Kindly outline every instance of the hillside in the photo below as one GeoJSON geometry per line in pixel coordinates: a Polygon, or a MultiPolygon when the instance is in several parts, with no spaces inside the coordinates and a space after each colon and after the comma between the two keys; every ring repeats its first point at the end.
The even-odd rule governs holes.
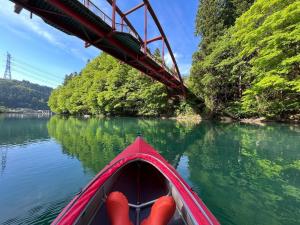
{"type": "Polygon", "coordinates": [[[232,4],[225,4],[220,7],[217,0],[199,0],[199,8],[196,23],[196,33],[203,38],[198,50],[194,55],[190,79],[191,87],[195,94],[205,100],[206,112],[212,115],[225,115],[236,118],[263,117],[280,120],[284,118],[293,118],[300,113],[300,82],[299,69],[300,57],[299,53],[300,39],[300,2],[296,0],[274,0],[270,1],[260,0],[240,0],[224,1],[232,4]],[[223,12],[233,12],[228,14],[223,12]]]}
{"type": "Polygon", "coordinates": [[[47,102],[51,92],[52,88],[31,83],[27,81],[23,81],[11,80],[0,79],[0,106],[8,108],[18,108],[41,109],[49,109],[47,102]]]}

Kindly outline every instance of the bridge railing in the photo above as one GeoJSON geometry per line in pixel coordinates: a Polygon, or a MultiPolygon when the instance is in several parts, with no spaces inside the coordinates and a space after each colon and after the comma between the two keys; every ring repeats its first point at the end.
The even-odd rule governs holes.
{"type": "MultiPolygon", "coordinates": [[[[176,77],[177,78],[177,75],[176,71],[173,70],[168,67],[170,66],[168,66],[163,62],[158,59],[152,54],[148,52],[146,54],[154,61],[159,65],[161,65],[165,70],[169,72],[169,74],[170,74],[176,77]],[[176,73],[176,76],[175,75],[176,73]]],[[[143,48],[141,48],[141,51],[143,51],[143,48]]]]}
{"type": "MultiPolygon", "coordinates": [[[[89,0],[77,0],[81,3],[97,16],[108,25],[111,27],[113,27],[113,20],[97,6],[91,1],[89,0]]],[[[130,34],[137,39],[138,39],[138,34],[135,33],[127,24],[123,23],[116,23],[115,25],[115,29],[118,31],[128,33],[130,34]]]]}

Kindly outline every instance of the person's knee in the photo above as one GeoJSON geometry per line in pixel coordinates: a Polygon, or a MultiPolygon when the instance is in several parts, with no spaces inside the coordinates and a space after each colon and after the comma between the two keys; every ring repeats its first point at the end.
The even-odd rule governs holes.
{"type": "Polygon", "coordinates": [[[171,219],[172,218],[176,208],[176,205],[174,200],[173,197],[169,196],[164,196],[160,198],[154,203],[154,204],[151,209],[150,215],[140,224],[143,225],[167,225],[168,223],[171,219]]]}
{"type": "Polygon", "coordinates": [[[106,205],[108,214],[108,216],[112,225],[132,225],[129,218],[129,210],[128,201],[125,195],[120,192],[113,192],[111,193],[110,193],[106,201],[106,205]]]}
{"type": "MultiPolygon", "coordinates": [[[[109,195],[106,201],[106,205],[109,219],[112,225],[133,225],[129,217],[129,210],[128,201],[125,195],[120,192],[113,192],[109,194],[109,195]]],[[[173,216],[176,209],[176,204],[172,196],[162,196],[152,205],[150,215],[142,221],[141,225],[167,225],[173,216]]]]}

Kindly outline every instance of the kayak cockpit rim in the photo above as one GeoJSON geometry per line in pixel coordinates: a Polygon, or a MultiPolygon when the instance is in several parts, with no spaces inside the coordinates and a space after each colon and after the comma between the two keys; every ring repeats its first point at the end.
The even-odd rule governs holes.
{"type": "MultiPolygon", "coordinates": [[[[210,224],[214,224],[210,219],[203,208],[195,198],[188,187],[179,179],[178,175],[167,166],[158,158],[149,154],[141,153],[130,155],[132,156],[136,155],[136,157],[127,161],[123,164],[108,178],[104,182],[95,192],[91,198],[85,206],[83,210],[81,210],[80,214],[74,222],[73,224],[83,224],[80,221],[90,207],[95,201],[95,199],[102,191],[102,199],[101,197],[102,205],[105,201],[105,196],[109,193],[106,193],[105,189],[109,190],[108,186],[113,182],[115,177],[128,165],[134,163],[142,162],[150,165],[158,171],[164,178],[167,181],[169,190],[168,189],[168,194],[173,196],[176,203],[176,207],[178,212],[183,219],[185,224],[192,225],[198,224],[196,219],[191,211],[189,206],[182,197],[179,193],[178,189],[173,183],[168,176],[165,175],[159,167],[152,162],[144,159],[138,156],[145,155],[152,158],[158,162],[174,176],[180,183],[180,184],[184,189],[187,194],[192,198],[194,202],[210,224]]],[[[73,200],[63,211],[58,219],[54,224],[58,224],[65,215],[72,207],[81,196],[91,187],[94,182],[98,180],[101,175],[105,173],[112,167],[124,159],[124,158],[119,160],[112,164],[110,164],[93,179],[83,190],[79,192],[73,200]]],[[[137,204],[129,203],[130,208],[136,208],[140,209],[143,205],[146,206],[150,205],[154,203],[156,199],[152,199],[151,201],[141,204],[137,204]]],[[[95,216],[100,207],[100,203],[94,211],[92,217],[96,217],[95,216]]],[[[140,221],[136,221],[138,225],[140,221]]]]}
{"type": "MultiPolygon", "coordinates": [[[[77,219],[74,224],[83,224],[80,221],[82,215],[84,214],[95,199],[98,193],[102,193],[102,200],[104,204],[108,193],[105,190],[107,185],[108,186],[114,182],[114,178],[118,180],[119,173],[122,173],[123,169],[127,166],[134,163],[142,163],[150,165],[154,169],[159,172],[159,174],[163,177],[166,182],[166,185],[169,191],[163,195],[168,195],[173,196],[176,203],[177,218],[179,215],[182,219],[182,223],[179,224],[195,225],[198,224],[186,204],[181,197],[177,189],[168,178],[168,177],[164,175],[160,169],[150,162],[144,159],[136,158],[125,163],[108,179],[106,181],[97,191],[81,213],[81,214],[77,219]]],[[[140,225],[140,217],[139,213],[141,208],[149,206],[149,207],[158,199],[158,195],[157,198],[151,200],[140,204],[135,204],[129,203],[130,208],[134,208],[136,211],[136,225],[140,225]]],[[[89,223],[92,225],[94,222],[89,223]]],[[[110,188],[106,188],[108,189],[110,190],[110,188]]],[[[100,209],[100,204],[99,207],[100,209]]]]}

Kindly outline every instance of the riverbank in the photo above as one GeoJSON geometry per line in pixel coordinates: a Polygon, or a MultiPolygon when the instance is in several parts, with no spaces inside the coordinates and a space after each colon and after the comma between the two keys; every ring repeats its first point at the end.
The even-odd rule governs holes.
{"type": "Polygon", "coordinates": [[[296,114],[287,118],[283,118],[271,119],[263,117],[259,117],[255,118],[256,117],[248,118],[234,118],[227,116],[221,116],[216,119],[222,122],[229,122],[227,123],[234,122],[239,122],[247,124],[265,125],[266,123],[271,122],[287,123],[300,124],[300,114],[296,114]]]}
{"type": "Polygon", "coordinates": [[[41,109],[42,110],[37,109],[21,108],[7,108],[1,107],[0,110],[0,115],[1,113],[4,114],[2,113],[9,114],[45,114],[50,115],[54,114],[49,110],[47,110],[41,109]]]}
{"type": "MultiPolygon", "coordinates": [[[[175,116],[168,116],[164,115],[158,116],[127,116],[123,115],[117,116],[118,115],[113,116],[109,116],[100,114],[98,115],[82,114],[73,115],[69,114],[59,114],[57,115],[69,117],[70,116],[80,117],[84,119],[87,119],[95,117],[96,118],[106,118],[125,117],[123,118],[130,117],[134,118],[157,119],[164,119],[162,120],[168,119],[173,120],[184,123],[199,123],[204,120],[208,121],[212,120],[213,121],[218,121],[224,123],[232,123],[237,122],[246,124],[263,125],[264,125],[271,122],[286,123],[296,124],[300,124],[300,114],[293,115],[288,118],[269,119],[269,118],[262,117],[242,118],[236,118],[228,116],[220,116],[212,117],[202,116],[198,114],[182,114],[175,116]]],[[[54,115],[54,113],[50,112],[51,113],[46,113],[40,112],[43,110],[37,110],[32,113],[23,113],[24,114],[41,114],[54,115]]],[[[12,112],[16,114],[18,113],[12,112]]],[[[21,113],[18,114],[22,114],[22,112],[21,113]]]]}
{"type": "Polygon", "coordinates": [[[202,117],[200,115],[196,114],[192,115],[179,115],[175,117],[170,117],[170,119],[175,120],[179,122],[188,123],[200,123],[202,121],[202,117]]]}

